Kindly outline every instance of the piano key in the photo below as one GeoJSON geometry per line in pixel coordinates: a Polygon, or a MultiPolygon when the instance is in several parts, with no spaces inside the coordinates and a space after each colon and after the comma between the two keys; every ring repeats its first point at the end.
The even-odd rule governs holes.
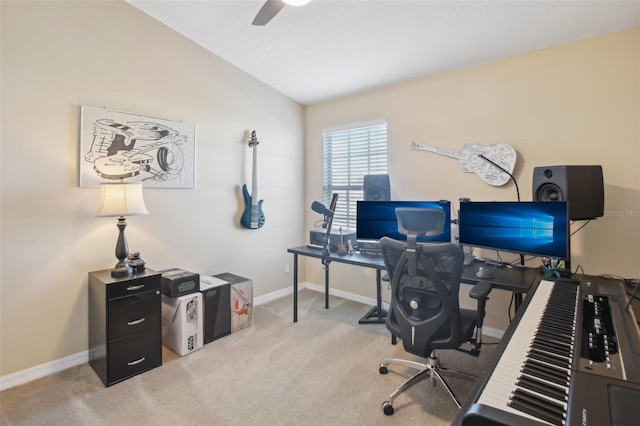
{"type": "Polygon", "coordinates": [[[551,384],[552,383],[543,382],[525,375],[524,375],[519,378],[518,386],[535,391],[539,393],[546,393],[550,395],[554,398],[558,400],[566,400],[568,396],[568,387],[562,387],[551,384]]]}
{"type": "Polygon", "coordinates": [[[571,360],[566,357],[555,357],[535,349],[531,349],[528,353],[528,357],[539,360],[544,361],[557,366],[569,368],[571,364],[571,360]]]}
{"type": "Polygon", "coordinates": [[[552,370],[545,370],[527,363],[526,363],[522,370],[522,372],[533,376],[545,379],[556,384],[561,385],[568,386],[568,376],[566,373],[560,374],[552,370]]]}
{"type": "MultiPolygon", "coordinates": [[[[573,351],[573,334],[575,330],[574,320],[568,320],[563,324],[548,327],[548,331],[542,331],[541,336],[568,348],[566,357],[560,357],[564,362],[558,362],[556,355],[535,349],[535,345],[532,341],[539,330],[545,329],[543,317],[549,303],[553,304],[558,292],[563,301],[561,309],[572,311],[570,307],[576,304],[577,294],[577,286],[566,286],[566,289],[554,290],[558,288],[554,282],[543,280],[539,284],[519,322],[518,327],[512,336],[510,342],[506,347],[477,402],[492,407],[530,419],[547,421],[548,414],[539,414],[540,409],[533,409],[525,402],[521,401],[522,395],[513,402],[513,394],[522,392],[522,388],[518,388],[519,379],[524,381],[523,389],[527,385],[538,382],[538,387],[555,386],[541,378],[524,374],[520,371],[526,360],[531,357],[532,353],[541,358],[540,362],[545,363],[545,358],[552,360],[551,365],[561,364],[557,367],[571,369],[571,355],[573,351]],[[521,407],[530,407],[524,412],[521,407]],[[567,300],[572,301],[571,305],[567,304],[567,300]]],[[[559,400],[557,388],[546,396],[535,396],[549,404],[554,404],[553,400],[559,400]]],[[[559,417],[553,417],[553,422],[557,421],[559,417]]],[[[566,404],[560,406],[566,411],[566,404]]],[[[560,423],[556,424],[562,424],[562,416],[560,416],[560,423]]],[[[576,315],[574,307],[572,315],[576,315]]]]}
{"type": "Polygon", "coordinates": [[[516,389],[513,393],[512,400],[517,399],[523,403],[529,405],[538,407],[550,413],[556,414],[560,418],[562,418],[565,409],[564,404],[558,403],[548,399],[544,398],[537,394],[523,389],[516,389]]]}
{"type": "Polygon", "coordinates": [[[562,426],[564,421],[563,415],[561,413],[557,413],[544,406],[533,404],[531,401],[524,398],[520,394],[514,396],[512,400],[509,402],[509,406],[514,408],[520,411],[531,415],[538,419],[544,420],[554,425],[562,426]]]}
{"type": "Polygon", "coordinates": [[[533,340],[533,346],[539,349],[558,355],[567,357],[571,357],[571,352],[569,348],[565,347],[560,347],[550,342],[544,340],[540,340],[538,337],[533,340]]]}

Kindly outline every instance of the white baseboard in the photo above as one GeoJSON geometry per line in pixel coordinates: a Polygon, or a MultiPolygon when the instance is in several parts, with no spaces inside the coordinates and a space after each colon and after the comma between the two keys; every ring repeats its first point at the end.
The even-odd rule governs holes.
{"type": "MultiPolygon", "coordinates": [[[[72,355],[0,377],[0,392],[7,389],[38,379],[81,364],[89,362],[89,354],[87,350],[72,355]]],[[[293,291],[292,287],[287,287],[282,289],[254,298],[254,305],[258,306],[291,295],[293,291]]],[[[330,295],[354,301],[372,306],[376,304],[376,299],[362,296],[347,292],[335,289],[330,289],[330,295]]],[[[305,282],[298,285],[298,291],[306,288],[318,292],[324,293],[324,286],[305,282]]],[[[483,335],[500,339],[504,331],[487,327],[483,327],[483,335]]],[[[383,301],[382,308],[388,309],[389,304],[383,301]]]]}
{"type": "Polygon", "coordinates": [[[504,333],[504,330],[497,329],[483,326],[482,331],[482,335],[499,339],[501,339],[504,333]]]}
{"type": "MultiPolygon", "coordinates": [[[[293,292],[293,287],[286,287],[286,288],[275,291],[261,296],[255,297],[253,302],[255,306],[262,305],[275,300],[291,295],[293,292]]],[[[303,286],[299,286],[299,290],[305,287],[303,286]]]]}
{"type": "Polygon", "coordinates": [[[49,362],[30,368],[0,377],[0,392],[12,387],[20,385],[78,365],[89,362],[89,354],[87,350],[56,360],[49,362]]]}
{"type": "MultiPolygon", "coordinates": [[[[336,289],[330,288],[329,290],[329,294],[334,296],[368,305],[376,305],[377,302],[375,298],[366,297],[336,289]]],[[[304,283],[304,288],[319,292],[324,293],[324,286],[311,283],[304,283]]],[[[382,302],[383,309],[388,309],[389,304],[386,302],[382,302]]]]}
{"type": "MultiPolygon", "coordinates": [[[[7,389],[24,384],[29,382],[58,372],[75,366],[89,362],[89,352],[87,350],[72,355],[23,370],[0,377],[0,392],[7,389]]],[[[293,291],[292,287],[289,287],[264,295],[254,298],[254,305],[261,305],[277,299],[291,295],[293,291]]],[[[303,289],[305,285],[301,284],[298,289],[303,289]]]]}

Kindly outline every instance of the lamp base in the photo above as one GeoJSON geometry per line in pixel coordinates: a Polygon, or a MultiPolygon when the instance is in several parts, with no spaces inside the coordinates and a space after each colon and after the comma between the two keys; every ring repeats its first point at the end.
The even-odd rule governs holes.
{"type": "Polygon", "coordinates": [[[122,216],[119,216],[117,226],[119,230],[119,235],[116,246],[115,253],[119,261],[111,271],[111,277],[125,277],[133,274],[134,270],[126,261],[128,254],[128,246],[125,234],[126,222],[126,218],[122,216]]]}
{"type": "Polygon", "coordinates": [[[111,271],[111,276],[114,277],[125,277],[133,274],[134,272],[134,268],[133,268],[124,262],[118,262],[115,266],[111,271]]]}

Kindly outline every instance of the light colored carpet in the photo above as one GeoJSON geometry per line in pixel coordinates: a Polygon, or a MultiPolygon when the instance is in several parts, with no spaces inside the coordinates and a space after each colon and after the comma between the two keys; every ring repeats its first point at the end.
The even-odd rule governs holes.
{"type": "MultiPolygon", "coordinates": [[[[331,309],[324,310],[324,294],[304,289],[299,296],[298,324],[292,322],[292,296],[255,307],[253,326],[205,345],[203,349],[181,357],[164,347],[162,366],[107,388],[87,363],[0,393],[0,425],[214,425],[449,425],[458,410],[441,387],[432,387],[426,380],[395,400],[395,415],[385,416],[380,406],[390,393],[410,372],[396,367],[385,376],[378,373],[378,364],[387,357],[419,359],[405,353],[400,342],[392,346],[389,334],[384,325],[359,325],[358,321],[371,307],[334,297],[330,298],[331,309]]],[[[476,358],[457,351],[439,351],[443,365],[477,373],[481,373],[496,345],[485,345],[481,356],[476,358]]],[[[449,383],[462,401],[472,384],[468,381],[451,379],[449,383]]]]}

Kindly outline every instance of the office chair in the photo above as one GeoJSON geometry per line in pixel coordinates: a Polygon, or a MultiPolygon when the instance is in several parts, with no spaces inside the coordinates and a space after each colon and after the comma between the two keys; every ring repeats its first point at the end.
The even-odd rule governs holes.
{"type": "Polygon", "coordinates": [[[468,373],[446,368],[440,365],[435,349],[455,349],[462,350],[461,345],[469,341],[474,347],[470,350],[463,350],[477,357],[481,346],[482,325],[487,297],[491,290],[490,282],[478,282],[468,294],[477,301],[477,310],[461,309],[459,305],[459,288],[464,258],[463,250],[457,245],[450,243],[417,243],[417,237],[441,234],[444,225],[445,213],[438,209],[397,208],[398,230],[408,238],[406,242],[385,237],[380,240],[380,247],[391,283],[391,299],[386,324],[394,339],[401,338],[405,351],[428,359],[426,363],[393,358],[384,360],[379,367],[380,374],[387,374],[389,364],[402,364],[419,370],[391,393],[389,399],[383,403],[383,410],[386,415],[394,414],[393,402],[400,394],[415,384],[427,378],[439,381],[460,408],[460,402],[441,375],[447,375],[474,380],[478,378],[468,373]]]}

